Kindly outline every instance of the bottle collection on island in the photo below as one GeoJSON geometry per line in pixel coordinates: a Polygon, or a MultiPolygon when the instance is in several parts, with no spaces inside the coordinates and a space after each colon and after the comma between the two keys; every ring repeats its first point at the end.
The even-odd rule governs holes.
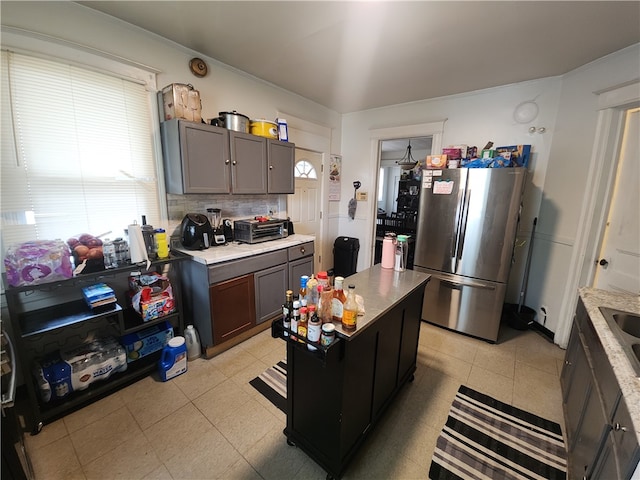
{"type": "Polygon", "coordinates": [[[313,351],[318,349],[312,343],[328,347],[335,338],[335,325],[341,325],[344,330],[355,330],[357,325],[357,305],[354,285],[348,285],[348,295],[344,290],[344,277],[336,276],[332,283],[330,279],[334,277],[326,272],[320,272],[315,276],[302,275],[300,279],[300,289],[298,295],[294,296],[293,290],[287,290],[285,294],[285,303],[282,305],[284,336],[296,341],[307,344],[308,349],[313,351]]]}

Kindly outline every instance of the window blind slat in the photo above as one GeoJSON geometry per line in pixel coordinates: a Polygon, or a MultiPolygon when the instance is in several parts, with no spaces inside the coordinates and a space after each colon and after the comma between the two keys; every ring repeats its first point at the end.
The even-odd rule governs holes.
{"type": "Polygon", "coordinates": [[[2,255],[9,244],[38,239],[66,238],[82,232],[100,234],[111,230],[111,237],[123,236],[125,227],[144,214],[152,224],[160,221],[160,214],[148,94],[143,85],[100,73],[26,55],[2,52],[2,151],[1,175],[2,255]]]}

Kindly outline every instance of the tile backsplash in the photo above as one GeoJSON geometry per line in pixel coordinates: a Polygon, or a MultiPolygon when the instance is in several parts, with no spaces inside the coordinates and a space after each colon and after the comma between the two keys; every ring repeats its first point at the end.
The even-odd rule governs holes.
{"type": "Polygon", "coordinates": [[[184,195],[167,194],[168,216],[168,230],[172,236],[180,235],[179,228],[182,220],[187,213],[206,213],[206,208],[221,208],[222,218],[228,218],[235,220],[251,218],[258,215],[271,215],[277,218],[287,218],[287,195],[184,195]]]}

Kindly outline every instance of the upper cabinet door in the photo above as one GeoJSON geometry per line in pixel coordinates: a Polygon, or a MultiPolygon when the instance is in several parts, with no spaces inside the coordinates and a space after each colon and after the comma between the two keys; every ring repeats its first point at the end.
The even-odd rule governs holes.
{"type": "Polygon", "coordinates": [[[231,172],[232,188],[232,193],[237,194],[262,194],[267,193],[267,151],[265,138],[240,132],[230,131],[231,172]]]}
{"type": "Polygon", "coordinates": [[[295,194],[294,185],[295,144],[268,139],[267,141],[268,149],[268,193],[281,194],[295,194]]]}
{"type": "Polygon", "coordinates": [[[180,120],[170,120],[161,124],[166,189],[167,193],[176,194],[203,193],[229,193],[230,189],[229,164],[229,143],[228,130],[208,125],[180,120]]]}

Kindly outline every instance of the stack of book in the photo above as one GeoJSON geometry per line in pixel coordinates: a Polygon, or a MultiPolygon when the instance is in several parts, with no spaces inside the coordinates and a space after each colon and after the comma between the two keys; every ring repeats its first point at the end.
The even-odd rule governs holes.
{"type": "Polygon", "coordinates": [[[116,297],[113,289],[104,283],[101,283],[85,287],[82,289],[84,297],[89,307],[93,309],[101,308],[111,308],[115,306],[116,302],[116,297]]]}

